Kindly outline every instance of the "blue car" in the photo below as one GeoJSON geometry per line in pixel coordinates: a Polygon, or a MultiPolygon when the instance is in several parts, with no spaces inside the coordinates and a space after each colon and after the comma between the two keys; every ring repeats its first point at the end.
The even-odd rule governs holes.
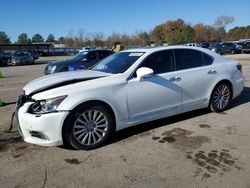
{"type": "Polygon", "coordinates": [[[59,72],[75,71],[77,70],[86,69],[94,65],[100,61],[101,60],[112,54],[113,52],[109,50],[99,50],[93,49],[95,50],[89,50],[83,51],[68,59],[54,62],[50,63],[47,64],[45,68],[44,73],[46,75],[59,72]]]}

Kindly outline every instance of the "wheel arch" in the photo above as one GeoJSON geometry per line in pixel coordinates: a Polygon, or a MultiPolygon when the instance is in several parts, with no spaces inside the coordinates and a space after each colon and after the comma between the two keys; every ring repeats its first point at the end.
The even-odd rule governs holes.
{"type": "Polygon", "coordinates": [[[210,105],[212,95],[215,89],[218,85],[222,83],[226,83],[230,86],[231,94],[231,100],[232,98],[234,93],[233,92],[233,86],[232,82],[228,79],[223,79],[219,81],[214,85],[209,97],[209,103],[210,105]]]}
{"type": "Polygon", "coordinates": [[[101,105],[108,109],[114,119],[114,126],[115,124],[114,130],[116,130],[116,115],[115,111],[111,105],[104,101],[100,100],[89,100],[78,104],[78,105],[74,107],[66,117],[64,120],[63,125],[61,131],[61,133],[63,141],[64,144],[68,142],[66,141],[65,143],[64,137],[65,139],[64,133],[66,125],[70,119],[70,117],[71,113],[77,111],[80,107],[84,105],[97,104],[101,105]]]}

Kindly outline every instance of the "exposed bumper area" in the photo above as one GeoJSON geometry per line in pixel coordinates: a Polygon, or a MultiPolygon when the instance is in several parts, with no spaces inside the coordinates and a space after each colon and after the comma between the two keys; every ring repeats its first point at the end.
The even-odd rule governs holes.
{"type": "Polygon", "coordinates": [[[20,131],[24,139],[24,141],[30,143],[45,146],[58,146],[63,144],[62,134],[62,129],[63,123],[65,119],[69,112],[67,111],[51,113],[46,114],[36,115],[28,113],[28,110],[32,102],[27,102],[29,103],[25,103],[19,110],[18,113],[18,118],[20,131]]]}

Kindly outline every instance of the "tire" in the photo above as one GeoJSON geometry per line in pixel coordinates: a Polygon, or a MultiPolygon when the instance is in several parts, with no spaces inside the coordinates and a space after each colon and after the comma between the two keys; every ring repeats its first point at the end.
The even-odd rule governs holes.
{"type": "Polygon", "coordinates": [[[219,49],[218,52],[218,54],[222,55],[222,53],[219,49]]]}
{"type": "Polygon", "coordinates": [[[81,105],[71,112],[64,124],[63,133],[62,133],[65,146],[69,145],[77,149],[82,150],[88,150],[97,148],[103,145],[110,137],[114,131],[115,123],[114,118],[112,114],[109,109],[102,105],[97,103],[90,103],[81,105]]]}
{"type": "Polygon", "coordinates": [[[230,103],[232,96],[232,92],[231,88],[229,84],[225,82],[220,82],[222,83],[217,84],[213,91],[211,95],[209,109],[210,107],[211,111],[217,112],[221,112],[227,109],[229,103],[230,103]]]}

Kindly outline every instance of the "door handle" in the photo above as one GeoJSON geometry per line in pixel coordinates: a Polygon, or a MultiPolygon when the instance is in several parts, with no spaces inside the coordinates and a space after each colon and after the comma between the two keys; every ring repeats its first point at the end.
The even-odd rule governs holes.
{"type": "Polygon", "coordinates": [[[172,77],[168,80],[171,82],[177,82],[182,80],[182,78],[177,76],[176,77],[172,77]]]}
{"type": "Polygon", "coordinates": [[[209,69],[208,74],[212,74],[211,75],[218,73],[217,72],[216,70],[210,70],[209,69]]]}

